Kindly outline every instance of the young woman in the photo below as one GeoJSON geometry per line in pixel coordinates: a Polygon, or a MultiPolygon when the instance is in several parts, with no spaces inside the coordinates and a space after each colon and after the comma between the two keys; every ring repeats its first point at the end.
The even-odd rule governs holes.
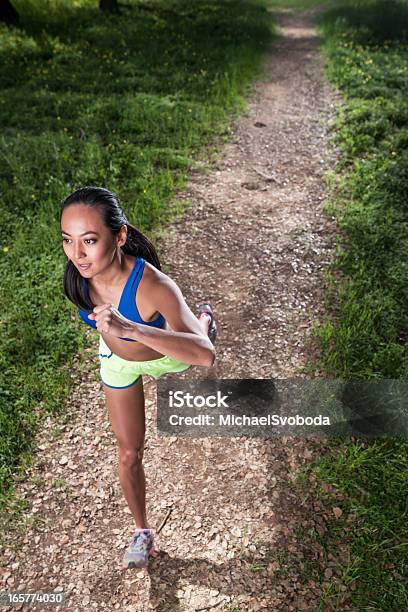
{"type": "Polygon", "coordinates": [[[145,477],[142,463],[145,431],[144,397],[142,375],[150,375],[156,378],[170,372],[180,372],[193,365],[213,366],[215,351],[212,343],[216,335],[216,326],[211,308],[208,304],[200,304],[198,318],[191,312],[175,282],[162,272],[156,251],[149,239],[129,223],[115,195],[107,190],[99,187],[83,187],[67,197],[62,205],[60,220],[64,251],[68,259],[64,277],[64,289],[66,297],[77,306],[80,317],[100,333],[99,351],[100,371],[111,425],[118,444],[119,458],[119,479],[127,502],[136,524],[136,529],[123,558],[123,567],[145,567],[153,551],[154,531],[148,524],[145,501],[145,477]]]}

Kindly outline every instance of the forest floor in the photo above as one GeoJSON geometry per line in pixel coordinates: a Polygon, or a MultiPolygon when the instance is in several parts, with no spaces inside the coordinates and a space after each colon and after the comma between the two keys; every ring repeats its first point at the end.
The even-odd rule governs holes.
{"type": "MultiPolygon", "coordinates": [[[[20,522],[7,530],[2,589],[8,591],[64,591],[69,610],[95,609],[197,611],[316,610],[323,592],[332,586],[345,594],[341,610],[352,610],[347,590],[341,579],[341,564],[348,554],[346,547],[327,553],[322,544],[334,508],[319,499],[313,477],[302,494],[296,484],[296,472],[320,452],[317,440],[290,437],[262,438],[188,438],[156,435],[156,384],[146,379],[146,439],[144,461],[147,484],[147,506],[150,525],[156,529],[169,516],[156,541],[157,556],[151,559],[148,570],[121,570],[122,556],[134,526],[119,484],[117,451],[96,369],[97,337],[93,335],[92,349],[74,360],[72,370],[75,386],[60,422],[50,416],[38,437],[37,452],[24,480],[16,491],[30,503],[20,522]]],[[[329,148],[329,132],[339,98],[326,81],[314,22],[319,8],[302,12],[276,11],[279,33],[265,58],[265,73],[253,86],[246,113],[233,125],[231,139],[223,149],[215,168],[194,170],[187,190],[178,196],[193,203],[182,218],[162,229],[157,248],[169,274],[176,280],[193,312],[200,301],[211,300],[219,323],[216,366],[210,371],[194,367],[179,378],[307,378],[307,366],[319,352],[311,337],[311,328],[324,318],[324,274],[334,257],[336,226],[323,210],[325,191],[324,173],[333,166],[336,152],[329,148]]]]}

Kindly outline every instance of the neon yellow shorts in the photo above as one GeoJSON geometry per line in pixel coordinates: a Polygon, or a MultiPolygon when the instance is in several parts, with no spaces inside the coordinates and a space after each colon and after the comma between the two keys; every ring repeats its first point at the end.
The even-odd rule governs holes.
{"type": "Polygon", "coordinates": [[[112,352],[100,336],[99,348],[100,370],[101,379],[104,384],[113,388],[126,388],[136,384],[142,375],[149,375],[157,379],[165,374],[173,372],[181,372],[192,366],[167,356],[155,360],[145,361],[131,361],[123,359],[112,352]]]}

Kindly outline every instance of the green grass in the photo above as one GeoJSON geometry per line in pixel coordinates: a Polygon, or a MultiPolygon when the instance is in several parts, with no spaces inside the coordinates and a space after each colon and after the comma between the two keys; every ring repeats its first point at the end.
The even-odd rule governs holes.
{"type": "Polygon", "coordinates": [[[59,206],[62,199],[79,186],[94,184],[113,190],[120,197],[130,221],[152,235],[162,222],[181,211],[174,194],[186,184],[188,172],[197,160],[205,159],[227,135],[231,116],[243,110],[249,85],[261,69],[261,59],[274,34],[270,15],[261,3],[232,0],[203,1],[198,4],[176,0],[123,3],[120,15],[100,15],[95,1],[59,2],[15,0],[22,19],[18,28],[0,27],[0,127],[0,215],[1,333],[0,450],[1,512],[18,512],[26,503],[13,497],[13,480],[24,476],[24,469],[30,462],[32,441],[43,417],[49,413],[60,414],[73,386],[69,370],[72,357],[90,344],[73,306],[63,297],[62,280],[65,261],[59,233],[59,206]]]}
{"type": "Polygon", "coordinates": [[[345,582],[349,585],[355,585],[353,603],[361,609],[401,610],[407,608],[408,601],[406,587],[402,579],[407,569],[407,546],[406,534],[408,488],[407,469],[407,440],[384,439],[373,444],[362,440],[349,444],[340,443],[335,453],[329,455],[319,463],[316,473],[318,477],[345,493],[345,499],[342,503],[345,519],[339,522],[337,527],[332,526],[332,537],[337,534],[342,539],[345,529],[352,542],[353,556],[349,567],[343,568],[347,578],[345,582]],[[353,521],[347,525],[346,519],[352,517],[353,521]]]}
{"type": "MultiPolygon", "coordinates": [[[[408,212],[406,196],[408,189],[408,114],[406,101],[408,92],[408,3],[400,1],[349,0],[339,2],[321,17],[320,30],[325,39],[323,50],[327,63],[327,74],[343,95],[344,100],[333,130],[333,142],[340,150],[339,164],[326,178],[331,196],[327,210],[336,217],[340,232],[332,275],[328,274],[327,320],[314,331],[323,355],[318,366],[327,376],[348,379],[406,379],[408,375],[407,343],[408,337],[408,212]]],[[[356,609],[390,611],[408,609],[408,595],[403,578],[407,569],[406,527],[408,520],[408,440],[387,438],[370,440],[327,440],[327,454],[315,464],[315,472],[320,482],[328,482],[345,495],[340,504],[328,495],[328,501],[343,508],[343,516],[330,522],[327,544],[335,552],[340,542],[349,542],[351,558],[343,567],[343,578],[356,609]]],[[[342,594],[334,588],[327,588],[322,598],[321,609],[341,609],[342,594]]]]}
{"type": "Polygon", "coordinates": [[[332,0],[268,0],[268,6],[273,9],[283,9],[302,10],[306,10],[318,6],[323,6],[332,4],[332,0]]]}
{"type": "Polygon", "coordinates": [[[335,266],[343,272],[339,283],[332,277],[328,298],[329,306],[333,311],[333,322],[328,322],[317,333],[325,348],[323,365],[328,373],[346,378],[408,378],[408,340],[408,213],[406,203],[408,184],[408,108],[406,102],[408,90],[408,5],[404,2],[376,2],[367,0],[359,3],[347,2],[328,12],[321,23],[326,39],[324,50],[328,61],[327,74],[340,89],[346,100],[337,119],[334,142],[341,150],[341,159],[336,172],[327,177],[333,195],[327,210],[337,215],[337,222],[345,238],[338,241],[339,256],[335,266]]]}

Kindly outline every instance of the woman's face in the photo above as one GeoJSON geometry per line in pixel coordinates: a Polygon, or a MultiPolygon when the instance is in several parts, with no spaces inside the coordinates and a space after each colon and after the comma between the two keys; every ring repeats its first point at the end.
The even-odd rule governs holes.
{"type": "Polygon", "coordinates": [[[123,245],[126,240],[126,230],[119,232],[118,236],[113,236],[110,231],[104,224],[98,209],[78,203],[71,205],[64,209],[61,219],[61,229],[64,251],[67,257],[76,267],[82,276],[89,278],[105,270],[112,262],[118,247],[123,245]]]}

